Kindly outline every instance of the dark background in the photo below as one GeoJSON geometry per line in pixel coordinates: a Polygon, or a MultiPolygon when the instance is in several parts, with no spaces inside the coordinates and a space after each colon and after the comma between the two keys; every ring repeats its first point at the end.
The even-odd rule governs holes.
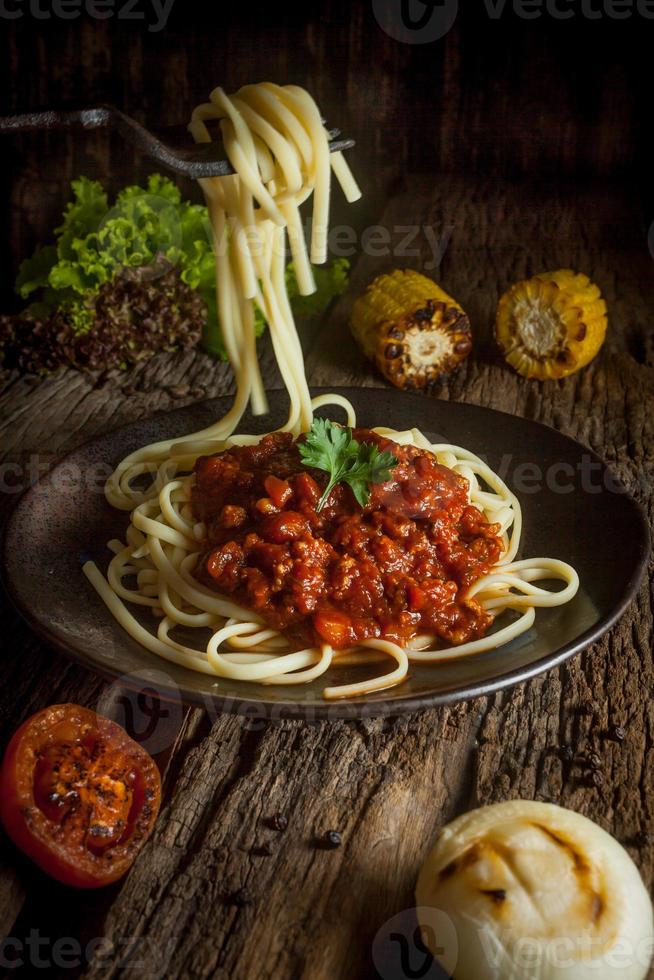
{"type": "MultiPolygon", "coordinates": [[[[309,0],[300,14],[289,5],[217,0],[177,0],[166,29],[150,34],[143,23],[83,18],[75,21],[0,20],[0,112],[71,103],[114,102],[151,126],[182,123],[216,83],[230,89],[260,78],[298,82],[315,94],[328,120],[358,140],[350,159],[366,193],[362,203],[334,215],[334,221],[376,222],[386,199],[407,173],[426,171],[436,190],[410,188],[401,220],[433,222],[441,211],[459,223],[446,257],[447,287],[470,314],[475,331],[475,352],[436,394],[541,421],[595,449],[638,494],[652,518],[653,267],[645,237],[654,213],[651,152],[653,20],[522,20],[508,9],[499,21],[490,20],[481,0],[463,0],[454,28],[442,39],[426,46],[396,43],[378,27],[369,0],[309,0]],[[500,291],[530,272],[556,268],[559,263],[588,272],[601,284],[612,315],[607,347],[587,369],[563,382],[541,385],[515,375],[490,348],[491,325],[500,291]],[[537,194],[518,186],[537,177],[537,194]],[[637,221],[626,203],[635,197],[637,221]]],[[[249,980],[259,962],[266,976],[362,978],[379,925],[410,905],[419,862],[438,826],[468,806],[511,798],[553,799],[595,818],[629,847],[650,887],[654,868],[653,701],[642,693],[654,689],[652,596],[645,589],[618,626],[592,650],[531,684],[494,698],[381,724],[319,727],[290,723],[261,732],[192,714],[171,752],[157,846],[144,852],[127,885],[91,895],[64,895],[0,840],[0,919],[12,936],[81,937],[107,935],[119,942],[136,933],[164,952],[167,978],[222,975],[249,980]],[[313,835],[332,827],[345,831],[341,850],[319,853],[313,835]],[[262,829],[264,817],[287,812],[292,822],[286,835],[262,829]],[[603,758],[604,784],[598,790],[584,761],[597,750],[603,758]],[[247,882],[253,904],[237,910],[225,899],[247,882]],[[250,845],[274,838],[275,857],[255,857],[250,845]],[[605,738],[612,724],[627,725],[624,744],[605,738]],[[569,765],[559,757],[561,746],[574,745],[575,761],[569,765]]],[[[160,357],[98,385],[71,370],[32,384],[11,375],[1,382],[0,457],[10,462],[50,461],[110,428],[228,391],[229,368],[192,351],[183,357],[160,357]]],[[[103,135],[0,137],[0,153],[8,178],[0,207],[0,310],[9,308],[17,262],[48,237],[62,214],[70,179],[84,172],[117,187],[147,175],[151,166],[103,135]]],[[[4,658],[0,699],[0,734],[6,738],[28,714],[53,701],[97,706],[102,681],[57,657],[3,606],[4,658]]],[[[332,322],[309,336],[311,384],[381,384],[354,350],[342,306],[332,322]]],[[[381,267],[364,254],[351,291],[354,295],[381,267]]],[[[140,976],[98,963],[85,976],[140,976]]],[[[272,358],[265,354],[266,380],[273,388],[272,358]]],[[[379,406],[393,393],[380,387],[379,406]]],[[[4,493],[3,513],[15,498],[4,493]]]]}
{"type": "MultiPolygon", "coordinates": [[[[461,0],[455,25],[445,37],[430,44],[403,44],[389,37],[376,22],[370,1],[326,0],[303,5],[176,0],[165,29],[149,32],[150,0],[139,0],[135,11],[147,11],[147,20],[93,19],[83,12],[77,20],[37,20],[24,0],[21,19],[0,19],[0,111],[8,113],[39,107],[112,101],[153,128],[185,123],[191,110],[218,83],[230,91],[247,82],[267,79],[304,85],[315,95],[328,120],[358,141],[350,158],[367,192],[355,219],[360,225],[377,219],[383,201],[402,175],[416,171],[465,173],[485,177],[490,173],[517,181],[534,176],[613,181],[632,187],[642,205],[644,246],[654,204],[646,173],[651,171],[651,58],[654,23],[635,12],[629,19],[589,19],[581,13],[581,0],[558,0],[577,12],[573,19],[559,21],[544,11],[540,19],[524,20],[507,4],[500,19],[491,19],[482,0],[461,0]]],[[[68,195],[68,181],[81,173],[105,180],[113,189],[147,175],[154,167],[125,147],[98,134],[0,136],[1,158],[9,174],[8,194],[3,195],[0,309],[15,306],[11,288],[18,262],[51,233],[68,195]]],[[[184,193],[201,198],[190,182],[184,193]]],[[[592,0],[595,9],[602,9],[603,0],[592,0]]],[[[46,10],[52,0],[39,0],[46,10]]]]}

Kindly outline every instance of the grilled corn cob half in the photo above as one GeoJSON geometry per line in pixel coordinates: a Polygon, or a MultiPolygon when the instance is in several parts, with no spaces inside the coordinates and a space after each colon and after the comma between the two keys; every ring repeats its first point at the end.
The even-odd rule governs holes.
{"type": "Polygon", "coordinates": [[[428,278],[412,270],[396,270],[376,278],[354,304],[351,316],[351,330],[363,352],[392,384],[400,388],[423,388],[454,368],[470,353],[472,345],[469,319],[459,304],[428,278]]]}
{"type": "Polygon", "coordinates": [[[523,376],[542,380],[562,378],[574,373],[589,363],[599,351],[604,341],[607,327],[607,307],[598,287],[585,275],[568,270],[560,270],[550,273],[542,273],[514,285],[500,298],[496,321],[496,337],[507,361],[523,376]]]}

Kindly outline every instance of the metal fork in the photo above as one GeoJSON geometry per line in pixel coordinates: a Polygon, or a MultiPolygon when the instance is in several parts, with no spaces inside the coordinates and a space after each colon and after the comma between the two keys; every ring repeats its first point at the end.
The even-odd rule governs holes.
{"type": "MultiPolygon", "coordinates": [[[[195,179],[202,177],[225,176],[234,172],[229,161],[218,155],[223,153],[222,144],[218,142],[199,144],[187,147],[174,147],[164,142],[131,117],[112,105],[102,104],[95,107],[71,110],[47,110],[0,117],[0,134],[11,134],[23,132],[80,128],[87,130],[107,128],[116,131],[121,138],[166,168],[178,174],[195,179]]],[[[349,149],[355,145],[354,140],[342,138],[339,129],[329,130],[330,152],[349,149]]]]}

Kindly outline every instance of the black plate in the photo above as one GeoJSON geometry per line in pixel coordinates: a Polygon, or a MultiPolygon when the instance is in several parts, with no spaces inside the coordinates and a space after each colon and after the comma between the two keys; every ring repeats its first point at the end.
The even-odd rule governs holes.
{"type": "MultiPolygon", "coordinates": [[[[453,442],[483,456],[517,493],[523,506],[524,526],[520,557],[545,555],[569,561],[579,572],[582,586],[574,601],[562,607],[538,610],[534,628],[501,649],[439,666],[411,665],[409,679],[399,687],[357,699],[327,704],[320,698],[324,677],[308,685],[273,687],[216,679],[167,663],[144,650],[117,625],[82,574],[81,562],[91,555],[104,567],[109,557],[105,544],[111,537],[123,537],[127,516],[108,507],[101,489],[108,470],[130,451],[158,439],[181,436],[205,426],[226,412],[230,400],[219,399],[143,420],[98,438],[71,454],[19,500],[5,533],[5,580],[12,599],[33,628],[60,650],[105,675],[135,686],[152,685],[161,693],[216,710],[311,718],[393,714],[486,694],[524,680],[558,664],[593,642],[617,620],[637,591],[649,553],[649,533],[642,510],[594,453],[549,427],[493,410],[382,389],[345,389],[340,391],[354,403],[361,425],[385,424],[399,429],[417,426],[434,441],[453,442]]],[[[241,431],[263,432],[281,424],[286,415],[286,393],[273,392],[270,417],[244,420],[241,431]]],[[[362,678],[361,668],[341,668],[332,672],[343,683],[362,678]]]]}

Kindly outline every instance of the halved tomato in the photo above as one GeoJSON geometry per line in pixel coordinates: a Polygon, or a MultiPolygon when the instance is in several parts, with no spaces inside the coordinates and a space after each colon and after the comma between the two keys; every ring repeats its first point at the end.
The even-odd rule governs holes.
{"type": "Polygon", "coordinates": [[[160,805],[161,791],[159,771],[152,757],[118,725],[88,709],[72,704],[49,706],[31,717],[16,731],[7,748],[0,775],[0,818],[6,831],[16,845],[48,874],[66,884],[82,888],[94,888],[109,884],[124,875],[153,829],[160,805]]]}

